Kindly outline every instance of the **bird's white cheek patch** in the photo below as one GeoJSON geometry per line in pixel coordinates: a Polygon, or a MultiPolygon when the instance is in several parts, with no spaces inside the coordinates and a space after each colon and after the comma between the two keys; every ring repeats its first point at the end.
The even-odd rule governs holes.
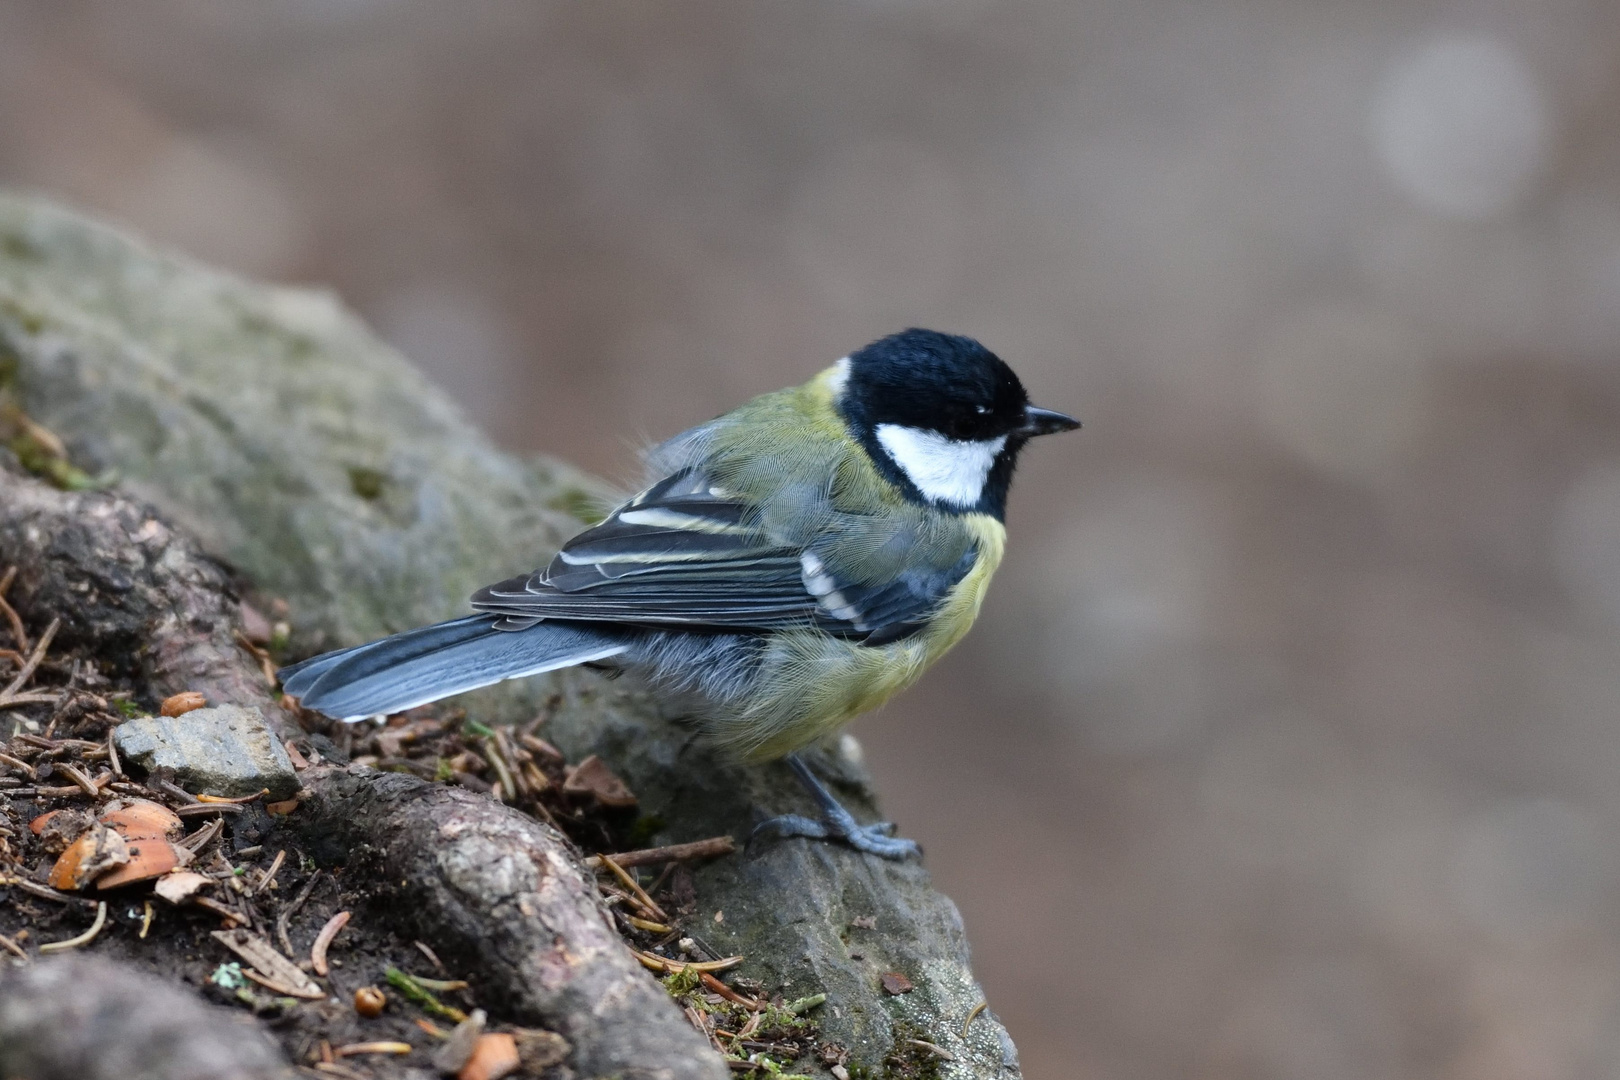
{"type": "Polygon", "coordinates": [[[1006,442],[1005,436],[983,441],[956,441],[935,432],[893,424],[881,424],[876,429],[876,437],[884,449],[922,494],[932,499],[960,506],[972,506],[980,500],[989,473],[1006,442]]]}

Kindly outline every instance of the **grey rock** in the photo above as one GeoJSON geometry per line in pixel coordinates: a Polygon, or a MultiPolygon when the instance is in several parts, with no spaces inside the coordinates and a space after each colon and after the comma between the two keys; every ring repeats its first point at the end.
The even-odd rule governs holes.
{"type": "MultiPolygon", "coordinates": [[[[299,655],[466,612],[465,597],[484,583],[540,566],[581,523],[571,515],[604,495],[600,485],[559,462],[519,460],[498,450],[405,361],[327,294],[252,284],[145,246],[123,234],[43,202],[0,194],[0,376],[32,416],[64,437],[77,463],[91,472],[115,469],[125,487],[160,506],[263,589],[290,601],[299,655]]],[[[830,997],[817,1015],[827,1036],[850,1047],[853,1061],[881,1073],[883,1056],[909,1036],[927,1039],[954,1055],[940,1075],[962,1078],[1016,1076],[1016,1058],[1003,1028],[985,1012],[961,1039],[962,1022],[981,1000],[957,912],[917,863],[887,863],[834,846],[791,839],[700,868],[701,938],[718,951],[746,953],[745,973],[830,997]],[[877,988],[883,971],[901,971],[917,989],[892,998],[877,988]],[[875,921],[874,930],[851,927],[856,917],[875,921]]],[[[658,844],[728,832],[742,839],[760,815],[810,809],[784,768],[742,768],[715,757],[693,734],[679,703],[657,700],[629,679],[611,683],[590,672],[572,671],[467,696],[463,704],[485,721],[551,714],[546,734],[572,757],[598,752],[637,792],[658,844]]],[[[877,816],[865,773],[847,743],[815,759],[858,815],[877,816]]]]}
{"type": "Polygon", "coordinates": [[[91,956],[68,956],[20,968],[0,967],[0,1075],[47,1080],[280,1080],[296,1076],[274,1044],[243,1014],[203,1003],[195,995],[128,967],[91,956]]]}
{"type": "Polygon", "coordinates": [[[225,705],[193,710],[177,717],[144,717],[126,721],[115,728],[114,737],[121,758],[146,770],[168,770],[179,785],[191,792],[232,797],[247,796],[268,788],[271,801],[289,799],[300,787],[291,759],[257,708],[225,705]]]}

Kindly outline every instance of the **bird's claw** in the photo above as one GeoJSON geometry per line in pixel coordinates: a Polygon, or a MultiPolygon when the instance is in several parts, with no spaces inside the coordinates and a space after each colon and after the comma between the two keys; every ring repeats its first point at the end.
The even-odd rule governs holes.
{"type": "Polygon", "coordinates": [[[887,821],[863,826],[835,799],[795,755],[786,760],[822,808],[823,815],[819,820],[795,814],[782,815],[760,822],[750,835],[747,847],[751,849],[756,841],[763,837],[839,840],[862,852],[896,860],[921,854],[920,846],[912,840],[892,836],[896,826],[887,821]]]}

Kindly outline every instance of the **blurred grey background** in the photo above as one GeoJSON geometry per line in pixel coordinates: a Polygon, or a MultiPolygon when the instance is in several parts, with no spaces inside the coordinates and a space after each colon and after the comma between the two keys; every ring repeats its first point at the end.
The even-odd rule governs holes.
{"type": "Polygon", "coordinates": [[[1009,558],[979,631],[916,691],[858,726],[894,815],[964,912],[983,979],[1036,1080],[1227,1078],[1526,1080],[1620,1075],[1620,79],[1620,6],[1595,0],[1123,0],[434,4],[425,0],[0,2],[0,182],[40,189],[251,276],[330,285],[447,387],[509,447],[555,453],[612,478],[633,477],[635,447],[807,375],[875,336],[915,323],[976,335],[1014,364],[1041,403],[1082,415],[1085,431],[1034,448],[1014,493],[1009,558]]]}

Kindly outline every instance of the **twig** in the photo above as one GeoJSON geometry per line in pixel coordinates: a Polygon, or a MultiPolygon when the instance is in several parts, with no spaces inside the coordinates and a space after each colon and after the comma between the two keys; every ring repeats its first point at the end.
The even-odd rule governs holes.
{"type": "MultiPolygon", "coordinates": [[[[733,853],[737,849],[733,837],[724,835],[702,840],[656,848],[642,849],[608,856],[621,867],[626,869],[644,865],[717,857],[733,853]]],[[[594,868],[602,865],[602,856],[590,856],[585,861],[586,866],[594,868]]]]}
{"type": "Polygon", "coordinates": [[[601,865],[609,869],[625,887],[631,890],[639,902],[656,922],[667,923],[671,921],[667,913],[652,899],[632,876],[610,855],[600,855],[601,865]]]}
{"type": "Polygon", "coordinates": [[[13,700],[19,690],[27,682],[44,658],[50,643],[60,625],[60,618],[53,618],[30,654],[21,671],[0,693],[0,707],[20,703],[13,700]]]}
{"type": "Polygon", "coordinates": [[[31,963],[32,959],[15,941],[4,935],[0,935],[0,946],[12,953],[27,963],[31,963]]]}
{"type": "Polygon", "coordinates": [[[949,1052],[934,1043],[919,1039],[913,1038],[906,1040],[910,1045],[929,1051],[944,1061],[951,1062],[957,1060],[949,1052]]]}
{"type": "Polygon", "coordinates": [[[743,996],[707,972],[698,972],[702,982],[708,989],[729,1001],[742,1006],[750,1011],[757,1012],[763,1009],[764,1005],[759,1001],[743,996]]]}
{"type": "Polygon", "coordinates": [[[0,763],[10,767],[24,772],[30,780],[35,779],[35,772],[33,767],[28,763],[8,754],[0,753],[0,763]]]}
{"type": "Polygon", "coordinates": [[[201,816],[212,813],[221,813],[238,814],[244,811],[240,805],[232,803],[207,803],[197,802],[174,808],[174,812],[181,817],[201,816]]]}
{"type": "Polygon", "coordinates": [[[635,949],[629,950],[640,963],[652,970],[668,973],[679,973],[689,970],[698,973],[727,970],[742,963],[745,958],[739,955],[708,962],[684,962],[672,960],[635,949]]]}
{"type": "Polygon", "coordinates": [[[100,795],[100,790],[93,781],[80,770],[71,764],[64,762],[59,762],[56,767],[58,771],[64,774],[78,787],[93,799],[100,795]]]}
{"type": "Polygon", "coordinates": [[[969,1028],[974,1019],[986,1010],[988,1004],[987,1000],[981,1000],[970,1012],[963,1023],[961,1031],[961,1036],[964,1041],[967,1039],[969,1028]]]}
{"type": "Polygon", "coordinates": [[[334,1057],[343,1057],[368,1054],[409,1055],[414,1049],[410,1044],[397,1041],[375,1041],[347,1045],[333,1048],[334,1057]]]}
{"type": "Polygon", "coordinates": [[[247,967],[243,967],[242,974],[249,979],[281,995],[308,1000],[318,1000],[325,997],[325,992],[321,990],[305,990],[289,986],[253,970],[247,967]]]}
{"type": "Polygon", "coordinates": [[[517,786],[510,769],[504,759],[500,747],[495,739],[483,739],[485,756],[497,774],[498,783],[504,802],[511,804],[517,801],[517,786]]]}
{"type": "MultiPolygon", "coordinates": [[[[0,876],[0,886],[8,886],[18,888],[34,896],[59,902],[86,905],[93,905],[94,901],[64,893],[25,878],[0,876]]],[[[69,791],[75,790],[69,787],[69,791]]]]}
{"type": "Polygon", "coordinates": [[[321,871],[316,870],[310,877],[296,898],[279,913],[276,923],[278,940],[285,954],[291,957],[295,953],[288,935],[288,922],[309,898],[319,880],[321,871]]]}
{"type": "Polygon", "coordinates": [[[182,803],[188,805],[197,804],[197,798],[169,780],[158,778],[148,781],[152,786],[177,799],[182,803]]]}
{"type": "Polygon", "coordinates": [[[109,764],[115,776],[121,777],[125,775],[122,768],[120,759],[117,753],[113,731],[109,730],[106,741],[109,764]]]}
{"type": "Polygon", "coordinates": [[[62,696],[61,692],[37,691],[38,692],[18,693],[0,700],[0,707],[10,707],[33,704],[57,704],[62,696]]]}
{"type": "Polygon", "coordinates": [[[222,822],[217,819],[203,828],[177,842],[178,846],[182,847],[194,854],[199,854],[204,846],[215,838],[222,829],[222,822]]]}
{"type": "Polygon", "coordinates": [[[74,949],[90,943],[97,937],[106,923],[107,907],[106,902],[99,902],[96,918],[89,929],[82,934],[70,939],[41,944],[38,950],[43,954],[74,949]]]}
{"type": "Polygon", "coordinates": [[[257,885],[250,891],[249,896],[255,895],[266,887],[274,878],[285,861],[286,853],[284,848],[277,855],[270,866],[264,873],[257,885]]]}
{"type": "Polygon", "coordinates": [[[230,797],[201,794],[195,796],[196,802],[209,805],[240,805],[255,802],[269,793],[267,788],[248,796],[238,797],[230,797]]]}
{"type": "Polygon", "coordinates": [[[432,948],[422,941],[418,940],[413,942],[414,946],[420,950],[424,955],[434,966],[436,970],[443,972],[446,970],[444,965],[432,948]]]}
{"type": "Polygon", "coordinates": [[[27,653],[32,649],[23,623],[19,615],[5,598],[5,594],[15,579],[18,569],[15,565],[8,568],[0,579],[0,610],[8,621],[15,642],[21,653],[27,653]]]}
{"type": "Polygon", "coordinates": [[[247,925],[249,921],[246,917],[229,907],[211,898],[200,896],[193,896],[190,901],[194,905],[202,907],[229,921],[233,925],[247,925]]]}
{"type": "Polygon", "coordinates": [[[311,948],[311,962],[316,974],[324,977],[328,974],[327,951],[332,942],[350,920],[351,913],[347,911],[339,911],[323,927],[317,936],[311,948]]]}

